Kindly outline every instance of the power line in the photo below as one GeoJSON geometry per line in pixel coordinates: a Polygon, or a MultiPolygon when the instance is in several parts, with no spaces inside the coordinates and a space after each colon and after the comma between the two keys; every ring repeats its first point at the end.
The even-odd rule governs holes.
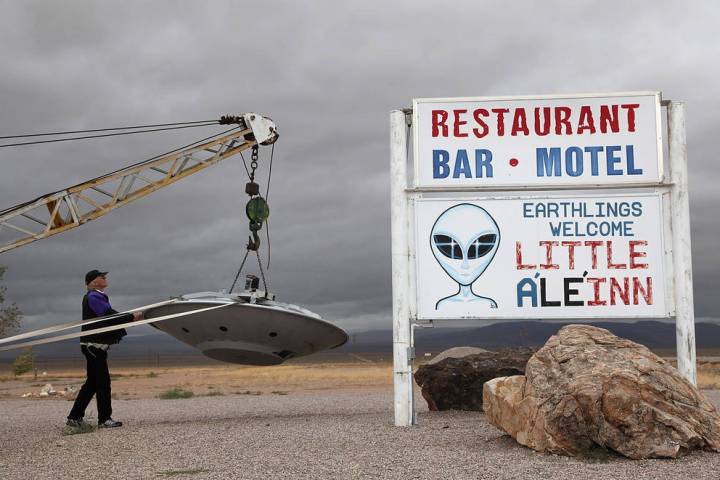
{"type": "Polygon", "coordinates": [[[41,133],[26,134],[16,135],[0,136],[0,139],[25,138],[43,136],[51,136],[71,134],[86,133],[106,131],[110,131],[125,130],[145,128],[163,127],[194,124],[211,123],[219,123],[219,120],[206,120],[202,121],[181,122],[171,123],[153,124],[134,126],[116,127],[68,131],[41,133]]]}
{"type": "Polygon", "coordinates": [[[209,126],[218,125],[218,121],[214,121],[211,123],[201,124],[180,126],[152,129],[141,130],[125,132],[97,135],[93,135],[67,138],[16,143],[0,145],[0,148],[41,144],[61,142],[76,140],[89,139],[125,135],[172,130],[209,126]]]}

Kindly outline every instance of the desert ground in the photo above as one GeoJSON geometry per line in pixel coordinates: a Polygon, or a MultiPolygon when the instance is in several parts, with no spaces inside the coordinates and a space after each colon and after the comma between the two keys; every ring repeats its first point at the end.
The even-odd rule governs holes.
{"type": "MultiPolygon", "coordinates": [[[[680,477],[717,480],[720,474],[720,454],[698,451],[677,460],[632,461],[607,452],[588,458],[567,458],[536,453],[515,443],[509,436],[491,426],[481,412],[430,412],[417,392],[418,426],[410,428],[393,427],[392,365],[386,360],[358,355],[332,361],[292,363],[273,367],[250,367],[221,364],[169,365],[160,367],[112,366],[114,417],[125,422],[124,427],[64,436],[62,425],[71,405],[67,395],[36,396],[47,382],[59,392],[82,383],[84,372],[75,367],[29,373],[17,378],[0,369],[0,479],[83,478],[87,477],[120,478],[265,479],[270,478],[480,478],[507,479],[550,478],[647,479],[680,477]]],[[[700,384],[708,398],[720,407],[720,359],[699,359],[700,384]]],[[[94,402],[88,408],[88,420],[96,416],[94,402]]]]}

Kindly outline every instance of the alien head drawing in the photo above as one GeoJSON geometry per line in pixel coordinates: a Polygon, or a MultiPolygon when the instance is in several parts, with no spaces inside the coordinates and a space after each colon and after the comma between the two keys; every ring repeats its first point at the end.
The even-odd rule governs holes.
{"type": "Polygon", "coordinates": [[[435,258],[442,268],[459,286],[457,293],[440,299],[436,305],[436,310],[454,304],[472,302],[491,308],[497,308],[496,302],[491,298],[476,295],[472,289],[472,284],[482,275],[496,254],[500,239],[500,231],[494,219],[485,209],[472,204],[462,203],[445,210],[434,223],[430,237],[431,249],[435,258]]]}

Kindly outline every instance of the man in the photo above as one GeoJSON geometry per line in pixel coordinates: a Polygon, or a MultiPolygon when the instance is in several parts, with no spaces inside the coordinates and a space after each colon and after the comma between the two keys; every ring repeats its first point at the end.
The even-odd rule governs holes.
{"type": "MultiPolygon", "coordinates": [[[[114,331],[85,335],[80,338],[81,350],[87,361],[87,378],[80,390],[67,419],[67,426],[78,427],[82,426],[85,410],[95,394],[98,410],[98,428],[121,427],[122,423],[111,418],[112,411],[111,402],[111,383],[107,361],[107,352],[111,345],[119,343],[126,334],[124,329],[114,331]]],[[[97,270],[92,270],[85,275],[87,292],[83,298],[82,305],[83,320],[112,315],[117,313],[111,306],[105,291],[108,285],[106,276],[108,272],[104,272],[97,270]]],[[[141,312],[130,313],[82,327],[82,331],[86,331],[141,320],[143,316],[141,312]]]]}

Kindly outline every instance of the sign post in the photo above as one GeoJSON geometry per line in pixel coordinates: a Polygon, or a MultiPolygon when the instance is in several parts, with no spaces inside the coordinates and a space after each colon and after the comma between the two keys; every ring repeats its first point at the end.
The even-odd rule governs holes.
{"type": "Polygon", "coordinates": [[[409,188],[406,111],[391,113],[391,182],[393,321],[395,425],[406,426],[415,424],[412,371],[413,323],[447,319],[609,319],[676,317],[678,369],[690,382],[696,383],[694,326],[684,113],[684,104],[668,101],[668,136],[670,183],[665,173],[661,124],[661,100],[659,92],[521,97],[415,99],[413,103],[413,176],[409,188]]]}
{"type": "Polygon", "coordinates": [[[690,222],[688,192],[686,136],[685,127],[685,107],[683,102],[668,102],[668,139],[672,188],[672,233],[676,314],[676,342],[678,371],[693,384],[697,385],[695,329],[694,318],[690,222]]]}
{"type": "Polygon", "coordinates": [[[411,338],[412,333],[410,313],[410,282],[409,278],[410,262],[408,236],[408,228],[409,222],[407,189],[407,147],[408,129],[405,112],[395,110],[390,115],[391,131],[390,139],[391,157],[391,238],[393,309],[393,366],[395,426],[409,426],[414,424],[414,411],[412,371],[411,338]]]}

